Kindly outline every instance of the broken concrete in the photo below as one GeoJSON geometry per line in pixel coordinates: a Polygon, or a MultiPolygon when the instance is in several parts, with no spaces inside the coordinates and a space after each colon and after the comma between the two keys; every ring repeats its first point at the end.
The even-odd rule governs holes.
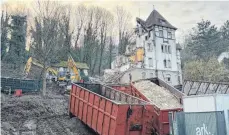
{"type": "Polygon", "coordinates": [[[174,95],[168,90],[163,87],[161,87],[157,85],[150,81],[146,80],[147,81],[140,81],[135,83],[134,86],[146,97],[155,105],[161,109],[166,109],[181,108],[182,106],[174,95]]]}

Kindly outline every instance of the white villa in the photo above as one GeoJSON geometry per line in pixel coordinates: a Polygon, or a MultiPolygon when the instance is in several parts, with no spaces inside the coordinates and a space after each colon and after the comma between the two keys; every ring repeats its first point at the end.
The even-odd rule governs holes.
{"type": "Polygon", "coordinates": [[[136,18],[137,24],[136,33],[137,37],[135,46],[127,46],[126,52],[125,56],[117,57],[115,61],[112,62],[112,69],[119,69],[122,73],[119,78],[120,83],[129,83],[129,73],[132,77],[132,81],[148,78],[157,77],[174,86],[182,84],[182,78],[181,65],[180,54],[181,46],[176,43],[175,31],[178,29],[172,25],[157,11],[153,10],[149,16],[145,21],[139,18],[136,18]]]}

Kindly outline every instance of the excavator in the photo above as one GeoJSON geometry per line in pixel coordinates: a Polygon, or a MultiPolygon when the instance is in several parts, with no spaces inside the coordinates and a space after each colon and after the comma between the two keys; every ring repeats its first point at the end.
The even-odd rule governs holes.
{"type": "MultiPolygon", "coordinates": [[[[43,68],[43,65],[39,63],[38,62],[37,60],[31,57],[30,57],[27,62],[24,69],[24,73],[25,77],[24,75],[25,78],[29,75],[32,65],[35,65],[41,68],[43,68]]],[[[47,69],[47,72],[51,74],[52,78],[50,78],[56,81],[58,79],[56,78],[57,74],[58,74],[56,70],[50,67],[47,69]]]]}
{"type": "Polygon", "coordinates": [[[74,60],[71,55],[69,55],[68,62],[68,69],[72,71],[74,73],[72,74],[70,79],[75,82],[76,82],[80,81],[81,77],[80,78],[79,70],[78,70],[75,62],[74,61],[74,60]]]}
{"type": "MultiPolygon", "coordinates": [[[[53,68],[49,67],[47,70],[48,74],[49,72],[49,78],[51,75],[51,80],[53,80],[58,83],[59,86],[65,86],[69,85],[69,82],[79,82],[83,80],[84,81],[88,81],[89,79],[87,75],[86,75],[78,69],[74,60],[71,55],[69,55],[67,64],[68,68],[68,70],[67,72],[60,68],[58,71],[53,68]]],[[[31,57],[30,57],[27,62],[25,66],[24,71],[25,77],[27,77],[31,69],[32,64],[37,66],[41,68],[43,68],[43,65],[42,65],[35,59],[31,57]]]]}

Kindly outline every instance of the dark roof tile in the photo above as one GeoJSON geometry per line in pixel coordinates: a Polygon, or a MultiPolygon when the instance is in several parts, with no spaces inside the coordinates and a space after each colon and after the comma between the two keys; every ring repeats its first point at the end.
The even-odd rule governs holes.
{"type": "Polygon", "coordinates": [[[177,28],[170,24],[158,11],[154,10],[153,10],[149,16],[146,20],[146,21],[141,20],[143,19],[138,18],[136,19],[138,23],[140,23],[143,27],[147,27],[148,28],[154,25],[162,26],[174,29],[176,30],[177,28]],[[163,23],[161,23],[161,20],[165,22],[163,23]]]}

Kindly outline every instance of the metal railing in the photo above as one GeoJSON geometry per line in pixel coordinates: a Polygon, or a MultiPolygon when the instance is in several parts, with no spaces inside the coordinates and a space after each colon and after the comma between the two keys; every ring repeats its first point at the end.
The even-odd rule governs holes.
{"type": "Polygon", "coordinates": [[[229,83],[212,82],[201,81],[197,81],[185,80],[183,85],[182,92],[189,96],[190,95],[195,95],[212,94],[228,94],[229,92],[229,83]]]}

